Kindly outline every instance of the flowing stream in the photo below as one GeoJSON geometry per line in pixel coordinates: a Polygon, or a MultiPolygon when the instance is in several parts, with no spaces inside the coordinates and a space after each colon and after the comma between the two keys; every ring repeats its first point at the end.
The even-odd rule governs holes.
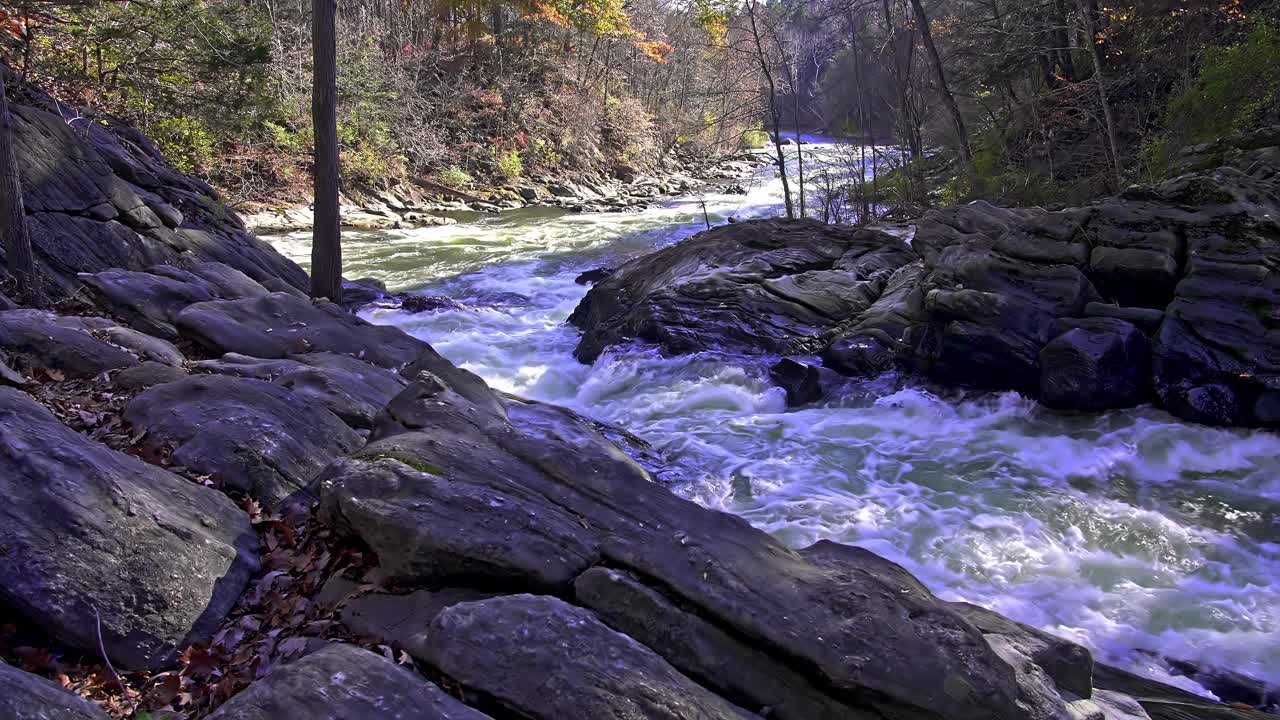
{"type": "MultiPolygon", "coordinates": [[[[702,199],[712,222],[779,214],[781,184],[764,169],[744,196],[712,193],[667,201],[640,213],[572,214],[539,208],[461,218],[458,225],[414,230],[344,234],[345,276],[380,278],[393,290],[413,289],[462,301],[468,308],[412,315],[384,308],[364,313],[370,321],[402,327],[501,390],[562,405],[625,427],[651,442],[671,465],[664,478],[687,499],[735,513],[797,548],[824,538],[863,546],[906,566],[943,598],[971,601],[1084,644],[1101,659],[1211,696],[1188,678],[1169,676],[1155,654],[1228,669],[1280,684],[1280,436],[1268,432],[1209,428],[1183,422],[1153,408],[1086,416],[1055,413],[1013,393],[973,395],[935,392],[891,377],[841,388],[838,399],[791,411],[767,378],[768,359],[702,355],[666,358],[645,347],[614,348],[589,367],[571,358],[578,334],[564,321],[587,290],[573,281],[583,270],[608,266],[670,244],[703,229],[702,199]]],[[[282,252],[306,266],[309,232],[270,239],[282,252]]]]}

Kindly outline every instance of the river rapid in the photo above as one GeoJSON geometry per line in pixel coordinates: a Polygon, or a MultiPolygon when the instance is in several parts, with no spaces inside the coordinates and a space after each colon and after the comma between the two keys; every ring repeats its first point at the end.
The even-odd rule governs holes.
{"type": "MultiPolygon", "coordinates": [[[[345,276],[380,278],[393,290],[417,290],[458,300],[466,309],[415,314],[380,308],[363,313],[372,322],[394,325],[428,342],[453,362],[482,376],[497,389],[561,405],[627,428],[652,443],[669,465],[662,478],[674,491],[701,504],[733,512],[797,548],[825,538],[863,546],[902,564],[945,599],[970,601],[1086,645],[1102,660],[1212,696],[1187,678],[1169,676],[1158,655],[1236,671],[1280,685],[1280,436],[1269,432],[1219,429],[1189,424],[1151,407],[1094,415],[1054,413],[1016,394],[963,394],[915,385],[894,377],[845,385],[829,401],[791,411],[766,377],[770,359],[702,355],[666,358],[647,347],[614,348],[589,367],[571,358],[578,333],[564,321],[587,290],[573,279],[584,270],[616,264],[692,235],[703,227],[703,200],[712,223],[779,214],[781,187],[771,171],[763,168],[745,196],[709,193],[671,200],[634,214],[573,214],[541,208],[463,217],[458,225],[410,230],[344,233],[345,276]]],[[[307,266],[309,232],[268,239],[287,256],[307,266]]]]}

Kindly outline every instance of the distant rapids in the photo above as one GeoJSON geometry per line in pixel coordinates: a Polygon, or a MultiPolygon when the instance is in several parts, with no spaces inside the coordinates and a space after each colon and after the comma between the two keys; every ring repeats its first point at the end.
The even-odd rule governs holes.
{"type": "MultiPolygon", "coordinates": [[[[1216,429],[1185,423],[1153,408],[1084,416],[1055,413],[1013,394],[962,395],[904,383],[893,377],[843,387],[831,402],[788,412],[781,391],[767,381],[769,359],[705,355],[664,359],[650,347],[615,348],[590,367],[571,358],[578,333],[563,323],[587,289],[573,281],[583,270],[612,266],[702,230],[704,201],[712,223],[780,214],[781,186],[765,168],[743,196],[712,193],[666,201],[637,214],[576,214],[534,209],[470,218],[450,227],[344,234],[345,275],[383,279],[391,288],[449,296],[467,308],[412,315],[384,308],[364,313],[373,322],[394,325],[429,342],[450,360],[482,376],[497,389],[562,405],[625,427],[654,444],[671,466],[664,479],[686,498],[735,513],[797,548],[825,538],[864,546],[907,567],[943,598],[972,601],[1090,647],[1100,659],[1208,695],[1190,680],[1167,675],[1156,654],[1224,668],[1280,683],[1280,436],[1260,431],[1216,429]]],[[[306,265],[309,233],[269,238],[284,254],[306,265]]],[[[827,145],[803,146],[819,156],[827,145]]]]}

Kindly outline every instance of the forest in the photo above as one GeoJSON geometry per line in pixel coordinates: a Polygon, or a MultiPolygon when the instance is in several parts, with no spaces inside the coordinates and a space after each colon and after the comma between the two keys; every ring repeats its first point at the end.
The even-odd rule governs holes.
{"type": "Polygon", "coordinates": [[[0,0],[0,720],[1271,720],[1280,715],[1280,6],[1278,0],[0,0]]]}
{"type": "MultiPolygon", "coordinates": [[[[751,0],[612,0],[512,2],[338,0],[336,10],[338,129],[343,188],[350,192],[417,176],[455,186],[498,185],[520,176],[611,175],[618,166],[650,166],[666,155],[719,153],[766,142],[761,130],[816,132],[897,146],[890,159],[904,170],[881,180],[876,204],[909,211],[981,197],[1014,204],[1077,202],[1166,175],[1180,149],[1252,128],[1275,116],[1280,78],[1280,41],[1275,4],[1261,0],[1182,0],[1104,3],[1094,0],[751,0]]],[[[195,0],[14,2],[5,11],[14,38],[5,60],[20,77],[74,105],[136,124],[182,169],[208,177],[235,205],[296,202],[309,194],[314,139],[310,114],[312,78],[312,4],[305,2],[195,0]]]]}

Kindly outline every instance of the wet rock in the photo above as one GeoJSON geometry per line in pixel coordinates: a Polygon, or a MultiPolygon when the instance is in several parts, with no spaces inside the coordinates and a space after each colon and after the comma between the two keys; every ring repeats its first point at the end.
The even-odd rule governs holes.
{"type": "Polygon", "coordinates": [[[611,268],[601,267],[586,271],[578,275],[575,279],[575,283],[581,285],[587,285],[596,283],[610,276],[615,271],[611,268]]]}
{"type": "Polygon", "coordinates": [[[280,386],[260,380],[213,375],[195,376],[144,391],[127,405],[124,417],[135,429],[146,430],[149,440],[172,445],[174,462],[218,479],[226,488],[250,495],[271,506],[307,485],[334,457],[353,451],[363,443],[360,437],[320,403],[300,396],[280,386]]]}
{"type": "Polygon", "coordinates": [[[569,319],[585,333],[574,354],[580,361],[591,362],[609,345],[634,339],[653,342],[672,354],[710,350],[730,352],[788,354],[823,345],[821,338],[857,312],[872,306],[887,281],[876,272],[895,269],[915,259],[913,251],[900,240],[883,232],[804,221],[769,220],[725,225],[699,234],[686,241],[625,264],[593,287],[569,319]]]}
{"type": "Polygon", "coordinates": [[[0,311],[4,311],[18,309],[17,304],[1,291],[0,293],[0,311]]]}
{"type": "Polygon", "coordinates": [[[679,608],[658,591],[643,584],[625,572],[597,567],[580,575],[574,585],[575,597],[612,628],[654,649],[680,671],[745,708],[781,720],[871,720],[880,716],[870,711],[852,708],[835,700],[818,689],[807,679],[766,653],[751,647],[695,614],[679,608]]]}
{"type": "Polygon", "coordinates": [[[1138,329],[1126,321],[1110,318],[1093,318],[1080,320],[1060,321],[1058,329],[1064,330],[1045,346],[1040,354],[1040,399],[1048,406],[1062,409],[1096,411],[1112,408],[1132,407],[1146,400],[1150,360],[1150,342],[1138,329]]]}
{"type": "Polygon", "coordinates": [[[796,407],[820,400],[824,393],[821,383],[821,373],[817,367],[797,362],[788,358],[784,358],[770,368],[769,374],[774,384],[785,389],[787,407],[796,407]]]}
{"type": "Polygon", "coordinates": [[[374,653],[351,645],[332,644],[299,660],[276,668],[225,703],[209,716],[209,720],[352,720],[358,718],[385,720],[485,720],[489,717],[464,705],[424,678],[374,653]]]}
{"type": "Polygon", "coordinates": [[[448,310],[458,310],[463,309],[463,305],[449,298],[441,296],[411,294],[403,296],[400,307],[402,311],[414,314],[418,313],[448,310]]]}
{"type": "Polygon", "coordinates": [[[612,631],[588,611],[548,596],[518,595],[454,605],[441,612],[429,627],[423,658],[465,685],[485,693],[526,716],[543,720],[563,720],[628,717],[679,720],[743,720],[751,716],[688,679],[651,651],[625,635],[612,631]]]}
{"type": "Polygon", "coordinates": [[[232,352],[259,358],[274,359],[312,352],[333,352],[349,355],[381,367],[398,369],[414,361],[429,346],[395,328],[373,325],[346,312],[339,306],[325,302],[314,303],[285,293],[273,293],[257,298],[203,302],[188,307],[179,313],[176,324],[181,332],[218,354],[232,352]]]}
{"type": "Polygon", "coordinates": [[[1018,693],[1013,671],[989,649],[978,630],[939,603],[902,570],[864,551],[832,549],[820,544],[797,554],[738,518],[702,508],[651,482],[648,473],[590,426],[541,406],[510,405],[506,416],[464,398],[437,376],[425,376],[398,397],[376,423],[371,444],[327,470],[319,483],[322,515],[342,532],[362,539],[377,555],[389,582],[430,587],[459,582],[468,586],[536,588],[564,592],[576,576],[600,562],[656,580],[671,596],[723,627],[795,659],[837,692],[880,698],[877,703],[900,712],[931,712],[953,718],[1006,717],[1018,693]],[[851,663],[849,657],[875,658],[875,662],[851,663]]]}
{"type": "Polygon", "coordinates": [[[93,442],[66,427],[28,395],[0,387],[0,497],[0,546],[7,548],[7,560],[0,564],[0,600],[58,639],[94,656],[99,643],[95,614],[100,612],[102,642],[113,663],[125,669],[155,669],[176,662],[178,649],[192,642],[207,641],[258,568],[257,539],[246,515],[222,494],[93,442]]]}
{"type": "Polygon", "coordinates": [[[71,317],[65,318],[41,310],[12,310],[0,312],[0,347],[16,370],[43,368],[55,370],[70,378],[92,377],[105,372],[138,364],[138,359],[132,354],[117,346],[96,338],[87,328],[93,327],[92,319],[71,317]]]}
{"type": "Polygon", "coordinates": [[[109,716],[96,705],[39,676],[24,672],[0,661],[0,716],[8,720],[108,720],[109,716]]]}
{"type": "Polygon", "coordinates": [[[1152,720],[1267,720],[1275,716],[1254,710],[1218,703],[1182,689],[1160,683],[1124,670],[1103,664],[1096,664],[1094,675],[1095,696],[1105,700],[1127,697],[1135,700],[1152,720]]]}
{"type": "Polygon", "coordinates": [[[893,369],[895,364],[895,354],[879,339],[870,335],[857,335],[836,340],[823,351],[822,358],[825,366],[844,375],[859,378],[875,378],[893,369]]]}
{"type": "Polygon", "coordinates": [[[375,414],[407,385],[399,375],[349,356],[326,352],[296,355],[287,360],[263,360],[229,352],[219,360],[194,363],[194,369],[206,372],[265,380],[289,390],[297,396],[323,405],[353,428],[371,429],[375,414]]]}
{"type": "Polygon", "coordinates": [[[388,295],[385,284],[375,278],[363,278],[359,279],[344,281],[340,305],[353,311],[361,307],[381,300],[388,295]]]}
{"type": "Polygon", "coordinates": [[[1051,678],[1059,689],[1067,691],[1081,698],[1089,698],[1092,692],[1093,676],[1093,659],[1088,650],[1081,646],[1032,627],[1012,621],[992,611],[969,603],[955,602],[948,605],[980,630],[985,635],[1000,635],[1019,653],[1029,658],[1051,678]]]}

